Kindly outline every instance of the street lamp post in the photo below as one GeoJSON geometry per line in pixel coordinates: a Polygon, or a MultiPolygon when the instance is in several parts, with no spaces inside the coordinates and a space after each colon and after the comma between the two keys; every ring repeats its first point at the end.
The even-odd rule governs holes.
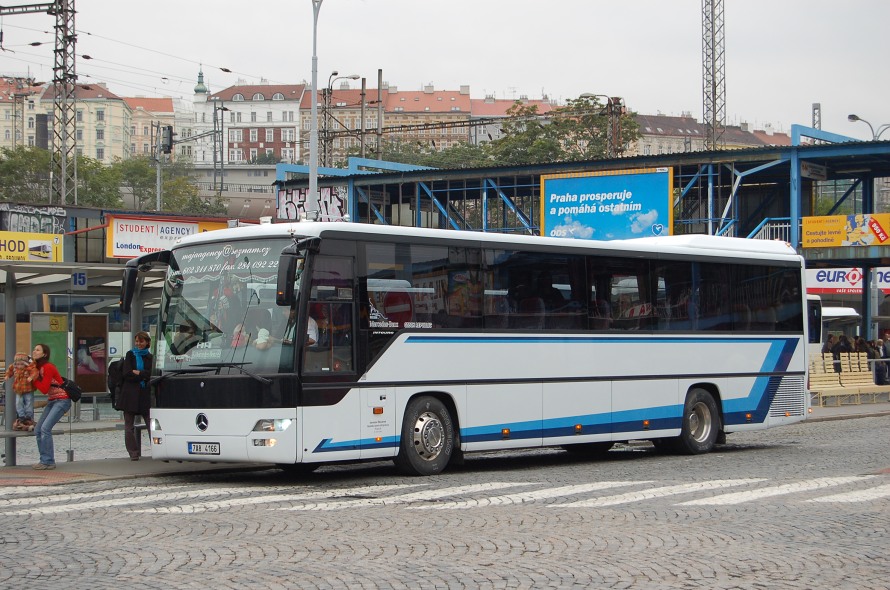
{"type": "Polygon", "coordinates": [[[332,143],[331,132],[333,125],[332,97],[333,91],[333,83],[342,79],[356,80],[361,77],[355,74],[344,76],[339,76],[339,71],[333,71],[329,77],[328,85],[324,90],[323,105],[324,111],[323,118],[321,160],[323,166],[333,165],[332,143]]]}
{"type": "Polygon", "coordinates": [[[876,130],[871,123],[855,114],[848,114],[848,121],[853,122],[861,121],[865,123],[870,128],[873,137],[873,141],[879,140],[881,135],[890,128],[890,123],[881,125],[876,130]]]}
{"type": "Polygon", "coordinates": [[[312,90],[311,105],[310,140],[309,185],[309,189],[306,199],[306,209],[307,217],[314,219],[318,212],[318,109],[317,104],[318,100],[317,85],[317,32],[318,16],[323,0],[312,0],[313,14],[312,58],[311,77],[312,90]]]}

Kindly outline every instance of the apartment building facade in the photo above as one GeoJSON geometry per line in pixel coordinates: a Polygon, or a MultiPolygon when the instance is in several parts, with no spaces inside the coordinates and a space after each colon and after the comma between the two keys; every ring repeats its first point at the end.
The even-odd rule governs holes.
{"type": "Polygon", "coordinates": [[[192,127],[189,136],[195,138],[191,144],[193,162],[197,165],[212,164],[218,160],[223,164],[245,164],[258,161],[296,162],[299,155],[300,129],[300,106],[305,89],[304,84],[282,85],[267,84],[251,85],[238,84],[212,94],[204,88],[196,87],[192,127]]]}

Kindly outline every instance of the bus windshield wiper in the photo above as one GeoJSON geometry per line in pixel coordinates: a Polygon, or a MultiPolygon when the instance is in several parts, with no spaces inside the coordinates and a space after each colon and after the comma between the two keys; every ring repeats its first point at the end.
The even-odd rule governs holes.
{"type": "Polygon", "coordinates": [[[243,368],[244,365],[253,364],[249,362],[216,362],[212,363],[206,363],[194,365],[192,366],[196,368],[216,369],[218,374],[221,368],[233,368],[265,385],[269,385],[273,382],[270,379],[260,376],[243,368]]]}
{"type": "Polygon", "coordinates": [[[161,375],[150,379],[149,381],[149,385],[153,385],[162,381],[168,378],[182,374],[190,374],[203,373],[212,370],[211,368],[184,368],[182,369],[178,369],[172,370],[161,375]]]}

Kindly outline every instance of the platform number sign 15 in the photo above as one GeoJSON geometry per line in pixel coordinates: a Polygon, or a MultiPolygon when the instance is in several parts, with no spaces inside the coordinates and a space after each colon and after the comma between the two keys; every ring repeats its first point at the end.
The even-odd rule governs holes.
{"type": "Polygon", "coordinates": [[[84,271],[76,271],[72,272],[71,279],[71,286],[72,290],[87,290],[88,288],[87,273],[84,271]]]}

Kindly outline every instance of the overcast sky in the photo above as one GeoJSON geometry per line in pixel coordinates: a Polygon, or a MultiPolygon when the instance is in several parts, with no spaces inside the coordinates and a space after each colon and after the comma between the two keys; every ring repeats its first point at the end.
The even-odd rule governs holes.
{"type": "MultiPolygon", "coordinates": [[[[469,84],[473,99],[493,94],[498,98],[574,98],[585,92],[623,97],[629,108],[640,113],[679,115],[685,111],[702,120],[701,0],[323,0],[318,26],[318,85],[325,86],[332,71],[366,77],[369,87],[375,87],[379,68],[385,81],[404,90],[419,90],[425,84],[452,91],[469,84]]],[[[725,0],[727,121],[788,131],[792,123],[811,125],[811,103],[821,102],[823,130],[870,140],[866,124],[847,122],[848,113],[856,113],[876,126],[890,122],[890,77],[887,62],[890,52],[890,2],[883,0],[725,0]]],[[[261,0],[251,3],[222,0],[154,0],[145,4],[126,0],[76,0],[77,70],[81,82],[104,82],[120,96],[192,96],[200,63],[211,91],[216,92],[240,81],[291,83],[311,80],[312,34],[312,0],[261,0]]],[[[0,54],[0,73],[8,75],[32,74],[37,80],[52,81],[54,16],[39,14],[2,16],[3,50],[0,54]]]]}

